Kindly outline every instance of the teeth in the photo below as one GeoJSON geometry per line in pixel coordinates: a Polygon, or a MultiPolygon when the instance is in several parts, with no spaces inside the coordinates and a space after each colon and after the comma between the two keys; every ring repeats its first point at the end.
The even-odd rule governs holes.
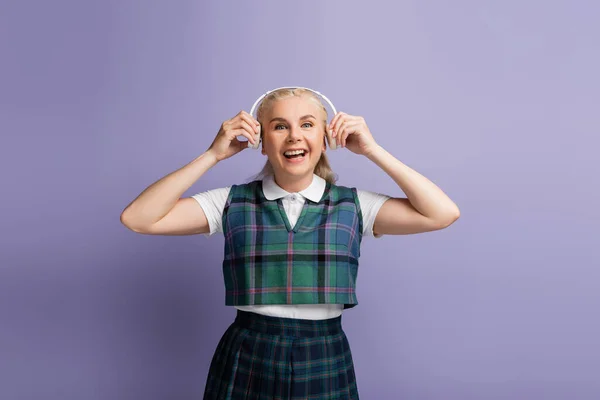
{"type": "Polygon", "coordinates": [[[283,154],[289,156],[294,155],[303,154],[304,152],[304,150],[296,150],[294,151],[288,151],[283,154]]]}

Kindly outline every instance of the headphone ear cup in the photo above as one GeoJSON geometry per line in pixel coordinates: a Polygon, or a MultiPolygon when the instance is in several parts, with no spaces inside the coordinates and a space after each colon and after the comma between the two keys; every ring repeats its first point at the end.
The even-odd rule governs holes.
{"type": "Polygon", "coordinates": [[[248,148],[255,149],[253,150],[258,150],[260,147],[260,139],[258,139],[255,145],[252,145],[252,143],[248,141],[248,148]]]}
{"type": "Polygon", "coordinates": [[[256,136],[256,143],[254,146],[249,140],[247,146],[247,147],[252,149],[256,150],[260,148],[261,138],[261,129],[259,125],[259,132],[256,136]]]}
{"type": "Polygon", "coordinates": [[[336,150],[337,146],[337,144],[336,139],[331,136],[332,131],[328,129],[326,131],[326,138],[328,147],[332,150],[336,150]]]}

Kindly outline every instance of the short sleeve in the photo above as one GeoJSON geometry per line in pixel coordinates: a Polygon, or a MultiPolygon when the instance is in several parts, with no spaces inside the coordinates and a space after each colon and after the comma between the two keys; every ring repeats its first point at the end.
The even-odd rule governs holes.
{"type": "Polygon", "coordinates": [[[362,213],[363,219],[363,235],[378,238],[382,237],[384,235],[374,235],[373,228],[376,217],[381,207],[387,200],[391,198],[390,196],[374,192],[357,189],[357,192],[362,213]]]}
{"type": "Polygon", "coordinates": [[[223,212],[231,187],[213,189],[195,194],[191,197],[195,199],[202,208],[208,221],[210,230],[208,234],[204,234],[207,238],[217,232],[223,232],[222,227],[222,218],[223,212]]]}

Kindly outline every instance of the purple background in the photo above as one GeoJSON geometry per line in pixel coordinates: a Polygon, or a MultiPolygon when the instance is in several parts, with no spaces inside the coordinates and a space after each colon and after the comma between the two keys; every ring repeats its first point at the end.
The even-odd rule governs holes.
{"type": "MultiPolygon", "coordinates": [[[[327,95],[339,110],[364,117],[378,142],[398,158],[439,185],[460,206],[461,218],[445,231],[364,240],[359,279],[359,307],[344,313],[344,325],[353,349],[361,398],[427,400],[600,399],[598,207],[599,201],[597,157],[600,100],[599,5],[590,1],[406,1],[377,5],[371,1],[236,2],[166,1],[3,1],[0,10],[0,156],[2,171],[2,235],[0,256],[0,398],[4,400],[201,399],[211,355],[235,311],[225,306],[221,273],[222,237],[137,235],[120,224],[120,213],[145,187],[200,155],[210,144],[221,123],[252,104],[265,90],[288,85],[309,86],[327,95]]],[[[389,177],[369,160],[344,150],[329,154],[340,183],[398,196],[405,196],[389,177]]],[[[264,156],[247,150],[212,169],[185,194],[245,181],[263,166],[264,156]]]]}

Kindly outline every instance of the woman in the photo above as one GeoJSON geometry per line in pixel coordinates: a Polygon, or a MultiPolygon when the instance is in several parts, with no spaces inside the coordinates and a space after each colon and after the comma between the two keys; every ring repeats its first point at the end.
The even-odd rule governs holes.
{"type": "Polygon", "coordinates": [[[213,357],[205,390],[204,399],[359,399],[350,347],[340,322],[343,310],[357,305],[355,288],[362,237],[418,233],[443,229],[459,218],[459,209],[436,185],[395,158],[376,143],[363,118],[338,112],[327,125],[327,112],[319,98],[320,93],[304,88],[281,88],[267,93],[257,110],[257,117],[243,111],[224,123],[209,148],[198,158],[150,186],[124,210],[120,220],[136,233],[174,235],[223,232],[225,239],[223,269],[226,291],[226,304],[237,308],[237,316],[220,341],[213,357]],[[337,185],[325,154],[329,142],[373,161],[396,182],[408,198],[399,198],[337,185]],[[256,147],[261,143],[267,162],[259,178],[250,183],[211,190],[186,198],[180,198],[209,168],[249,147],[256,147]],[[248,142],[238,140],[243,135],[248,142]]]}

